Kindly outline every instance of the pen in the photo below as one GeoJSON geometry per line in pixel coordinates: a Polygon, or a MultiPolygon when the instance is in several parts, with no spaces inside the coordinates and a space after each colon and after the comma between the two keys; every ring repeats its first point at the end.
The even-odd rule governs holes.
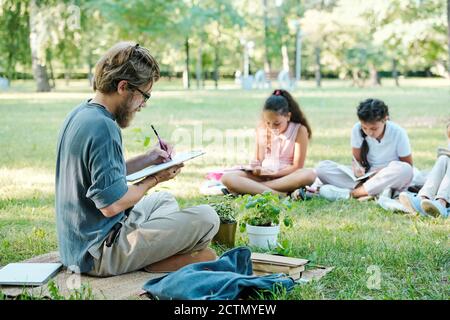
{"type": "MultiPolygon", "coordinates": [[[[161,149],[167,152],[168,151],[166,147],[162,142],[160,137],[153,125],[151,125],[151,127],[153,130],[159,142],[160,146],[161,149]]],[[[170,153],[169,155],[169,159],[172,160],[170,153]]]]}
{"type": "Polygon", "coordinates": [[[358,168],[363,169],[363,168],[359,161],[358,162],[354,156],[352,156],[354,164],[355,162],[356,164],[358,167],[358,168]]]}

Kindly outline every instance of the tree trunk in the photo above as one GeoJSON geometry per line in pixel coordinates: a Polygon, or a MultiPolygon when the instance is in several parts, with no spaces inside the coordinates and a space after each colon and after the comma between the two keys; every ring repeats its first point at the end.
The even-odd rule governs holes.
{"type": "Polygon", "coordinates": [[[6,76],[9,81],[12,81],[15,75],[14,76],[15,70],[15,64],[13,54],[14,53],[10,51],[8,54],[6,72],[6,76]]]}
{"type": "Polygon", "coordinates": [[[377,86],[381,86],[381,79],[379,75],[379,73],[376,68],[375,65],[371,64],[369,64],[370,76],[371,82],[371,86],[375,87],[377,86]]]}
{"type": "Polygon", "coordinates": [[[215,51],[214,68],[214,75],[215,89],[218,89],[218,85],[219,71],[219,47],[218,43],[215,47],[215,51]]]}
{"type": "Polygon", "coordinates": [[[269,58],[269,35],[268,24],[269,26],[268,17],[268,7],[267,0],[263,0],[264,21],[264,44],[265,48],[264,55],[264,70],[267,75],[271,72],[271,62],[269,58]]]}
{"type": "Polygon", "coordinates": [[[69,86],[70,82],[71,75],[69,70],[68,72],[67,66],[66,69],[64,73],[65,82],[66,86],[69,86]]]}
{"type": "Polygon", "coordinates": [[[321,51],[320,47],[316,47],[314,53],[315,51],[315,60],[316,66],[315,75],[316,85],[317,87],[321,87],[321,60],[320,62],[321,56],[321,51]]]}
{"type": "Polygon", "coordinates": [[[93,67],[92,56],[92,50],[89,50],[88,57],[88,62],[87,60],[88,68],[88,74],[87,79],[89,83],[90,86],[94,85],[93,84],[93,75],[92,71],[93,67]]]}
{"type": "Polygon", "coordinates": [[[221,25],[220,23],[221,19],[221,15],[222,11],[221,6],[219,1],[218,3],[218,7],[217,26],[217,40],[215,48],[214,70],[214,74],[215,88],[218,89],[219,71],[219,52],[221,37],[221,28],[220,30],[221,25]]]}
{"type": "Polygon", "coordinates": [[[398,61],[394,58],[392,61],[392,77],[394,78],[395,82],[395,84],[397,87],[401,85],[399,85],[399,80],[397,67],[398,61]]]}
{"type": "Polygon", "coordinates": [[[448,71],[448,76],[450,79],[450,0],[447,0],[447,13],[448,31],[448,40],[447,38],[448,44],[448,67],[447,65],[448,71]]]}
{"type": "MultiPolygon", "coordinates": [[[[297,21],[296,24],[296,31],[295,62],[295,78],[298,86],[300,79],[301,81],[301,63],[302,41],[302,33],[301,26],[299,21],[297,21]]],[[[302,15],[302,0],[298,0],[297,7],[297,19],[300,19],[302,15]]]]}
{"type": "Polygon", "coordinates": [[[302,43],[302,39],[300,25],[298,24],[296,33],[295,62],[295,78],[298,83],[301,79],[301,59],[302,43]]]}
{"type": "Polygon", "coordinates": [[[185,64],[185,68],[183,76],[183,82],[185,90],[190,88],[189,66],[190,59],[189,56],[189,39],[187,36],[185,39],[185,49],[186,57],[185,64]]]}
{"type": "Polygon", "coordinates": [[[200,42],[197,53],[196,73],[196,79],[197,89],[201,89],[200,88],[202,84],[202,45],[202,41],[200,41],[200,42]]]}
{"type": "Polygon", "coordinates": [[[30,20],[30,44],[31,52],[32,68],[37,87],[37,92],[48,92],[51,90],[47,73],[47,71],[42,54],[39,31],[37,26],[39,22],[37,20],[38,8],[35,0],[31,0],[29,10],[30,20]]]}
{"type": "Polygon", "coordinates": [[[53,61],[53,57],[52,53],[50,49],[47,50],[47,55],[46,60],[49,67],[50,76],[51,84],[51,89],[54,89],[56,86],[54,73],[52,61],[53,61]]]}
{"type": "Polygon", "coordinates": [[[290,71],[290,67],[289,60],[288,52],[286,44],[283,44],[281,50],[282,56],[282,60],[283,70],[288,72],[290,71]]]}

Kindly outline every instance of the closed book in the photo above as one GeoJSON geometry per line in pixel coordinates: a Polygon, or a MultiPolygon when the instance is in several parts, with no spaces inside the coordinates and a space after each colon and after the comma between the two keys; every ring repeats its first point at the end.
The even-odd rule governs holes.
{"type": "Polygon", "coordinates": [[[253,263],[258,263],[284,266],[297,267],[306,265],[309,261],[309,260],[298,258],[289,257],[277,255],[268,254],[260,253],[252,253],[251,255],[251,259],[253,263]]]}
{"type": "Polygon", "coordinates": [[[283,273],[290,274],[297,273],[303,271],[304,271],[305,267],[303,266],[294,267],[277,265],[266,264],[264,263],[253,262],[253,270],[261,271],[264,272],[279,273],[283,273]]]}
{"type": "MultiPolygon", "coordinates": [[[[266,272],[255,270],[254,271],[254,275],[260,276],[264,276],[274,274],[273,272],[266,272]]],[[[302,272],[296,272],[298,273],[290,274],[285,274],[288,276],[294,279],[295,280],[297,280],[301,278],[302,272]]],[[[277,273],[283,273],[281,272],[274,272],[277,273]]]]}

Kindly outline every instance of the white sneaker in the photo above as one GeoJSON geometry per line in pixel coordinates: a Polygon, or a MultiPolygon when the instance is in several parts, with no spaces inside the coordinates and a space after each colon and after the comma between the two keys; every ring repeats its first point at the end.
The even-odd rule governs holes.
{"type": "Polygon", "coordinates": [[[350,191],[349,189],[341,188],[331,185],[327,184],[329,185],[324,185],[320,187],[319,191],[319,195],[324,198],[331,201],[342,200],[340,199],[346,200],[350,198],[350,191]]]}
{"type": "Polygon", "coordinates": [[[377,203],[384,209],[388,211],[399,211],[407,213],[409,212],[408,210],[403,204],[396,200],[389,198],[385,196],[381,196],[378,200],[377,203]]]}
{"type": "Polygon", "coordinates": [[[391,188],[387,188],[383,190],[379,196],[380,198],[385,197],[391,199],[393,198],[393,190],[391,188]]]}

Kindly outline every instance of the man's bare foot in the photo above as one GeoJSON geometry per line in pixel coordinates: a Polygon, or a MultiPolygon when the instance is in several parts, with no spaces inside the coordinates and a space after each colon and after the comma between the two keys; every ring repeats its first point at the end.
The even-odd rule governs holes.
{"type": "Polygon", "coordinates": [[[175,271],[189,264],[200,262],[213,261],[217,259],[217,256],[214,250],[208,247],[201,250],[183,254],[175,255],[154,263],[144,268],[145,271],[150,272],[170,272],[175,271]]]}

